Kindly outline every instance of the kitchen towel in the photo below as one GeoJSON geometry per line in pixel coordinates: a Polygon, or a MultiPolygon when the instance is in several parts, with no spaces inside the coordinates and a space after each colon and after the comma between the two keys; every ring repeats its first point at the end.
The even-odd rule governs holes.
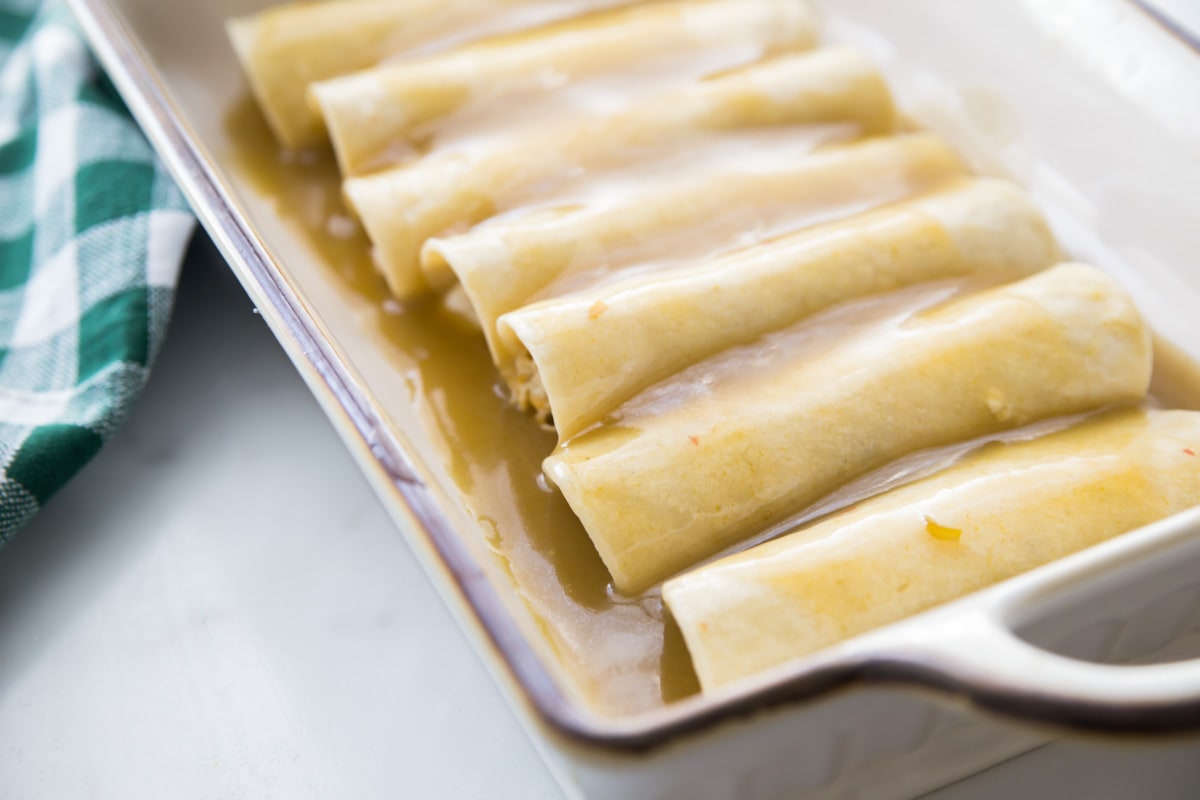
{"type": "Polygon", "coordinates": [[[195,223],[185,202],[96,63],[69,12],[58,0],[42,3],[0,0],[0,469],[0,545],[88,462],[125,418],[139,394],[167,327],[181,259],[195,223]]]}

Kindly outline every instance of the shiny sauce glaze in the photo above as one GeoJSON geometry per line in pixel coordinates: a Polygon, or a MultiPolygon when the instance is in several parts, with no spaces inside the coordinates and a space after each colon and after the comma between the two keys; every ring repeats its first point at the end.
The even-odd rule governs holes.
{"type": "MultiPolygon", "coordinates": [[[[240,171],[324,261],[334,279],[377,307],[381,338],[414,365],[406,378],[418,402],[437,425],[430,438],[440,443],[446,467],[479,523],[479,531],[542,627],[553,648],[577,680],[578,687],[600,711],[615,715],[647,710],[698,692],[698,685],[683,642],[654,590],[639,598],[626,598],[613,591],[608,573],[583,528],[562,497],[547,485],[540,465],[556,446],[556,438],[530,415],[514,408],[475,323],[440,298],[401,305],[391,298],[371,259],[370,245],[342,200],[341,179],[330,151],[282,154],[249,96],[228,113],[225,123],[235,150],[229,154],[240,171]]],[[[1165,342],[1156,342],[1156,360],[1150,403],[1161,407],[1200,410],[1200,371],[1182,352],[1165,342]]],[[[884,470],[857,483],[814,511],[795,518],[787,527],[843,507],[896,482],[897,470],[884,470]]],[[[939,453],[939,466],[955,454],[939,453]]]]}

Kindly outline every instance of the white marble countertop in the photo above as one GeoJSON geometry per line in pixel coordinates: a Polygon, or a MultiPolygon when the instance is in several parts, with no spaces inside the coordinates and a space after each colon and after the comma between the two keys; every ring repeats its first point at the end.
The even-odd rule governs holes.
{"type": "MultiPolygon", "coordinates": [[[[0,798],[434,798],[561,797],[509,710],[311,397],[219,258],[203,244],[187,266],[170,335],[142,402],[114,440],[0,555],[0,798]]],[[[1195,797],[1200,790],[1200,743],[1167,741],[1149,745],[1072,742],[1046,747],[936,794],[940,800],[1028,797],[1195,797]]]]}

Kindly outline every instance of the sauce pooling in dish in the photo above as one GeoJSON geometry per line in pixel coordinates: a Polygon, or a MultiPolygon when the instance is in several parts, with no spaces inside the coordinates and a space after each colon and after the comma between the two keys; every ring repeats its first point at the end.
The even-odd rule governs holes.
{"type": "MultiPolygon", "coordinates": [[[[1200,400],[1172,351],[1164,348],[1152,383],[1149,331],[1120,287],[1087,266],[1065,266],[1043,221],[1016,189],[996,180],[971,178],[951,150],[933,135],[905,130],[875,67],[855,52],[817,49],[814,19],[799,0],[665,0],[622,8],[431,53],[413,43],[412,55],[306,77],[307,108],[321,112],[343,173],[327,149],[281,155],[249,106],[230,118],[243,166],[353,290],[375,303],[369,323],[383,335],[468,510],[584,694],[608,714],[641,710],[695,690],[679,632],[668,625],[653,583],[752,542],[762,527],[797,524],[870,495],[910,474],[904,460],[935,446],[950,463],[984,437],[1027,437],[1023,425],[1145,400],[1170,407],[1200,400]]],[[[262,67],[251,36],[239,36],[239,49],[252,74],[262,67]]],[[[265,81],[253,81],[278,131],[280,126],[265,81]]],[[[520,0],[463,0],[483,6],[522,6],[520,0]]],[[[686,624],[688,644],[703,646],[686,624]]]]}
{"type": "Polygon", "coordinates": [[[556,439],[528,414],[513,408],[477,329],[433,299],[398,311],[370,257],[368,242],[349,219],[341,199],[339,174],[329,153],[299,159],[283,157],[255,105],[249,98],[226,119],[239,167],[263,195],[273,198],[281,212],[328,266],[331,279],[371,302],[375,310],[370,323],[382,346],[391,350],[432,424],[429,430],[467,504],[479,520],[478,535],[487,538],[495,557],[543,628],[573,683],[589,702],[606,713],[619,714],[646,710],[697,692],[699,687],[678,629],[665,625],[659,600],[632,601],[610,591],[611,578],[581,525],[560,494],[546,488],[540,462],[553,450],[556,439]]]}

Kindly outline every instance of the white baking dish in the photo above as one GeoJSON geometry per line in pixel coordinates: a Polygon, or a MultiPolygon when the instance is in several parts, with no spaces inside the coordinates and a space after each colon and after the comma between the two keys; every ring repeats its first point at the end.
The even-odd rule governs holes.
{"type": "MultiPolygon", "coordinates": [[[[295,237],[282,216],[230,163],[230,143],[221,118],[244,97],[244,85],[221,25],[226,17],[264,7],[264,0],[216,0],[202,4],[156,0],[73,0],[74,9],[115,82],[182,185],[203,221],[507,691],[512,704],[567,790],[593,797],[906,797],[935,788],[1043,741],[1049,726],[1106,732],[1166,732],[1200,730],[1200,665],[1104,666],[1063,657],[1122,662],[1200,653],[1200,509],[1151,526],[937,610],[853,640],[718,696],[693,698],[637,715],[601,715],[570,691],[510,584],[490,566],[423,441],[422,423],[396,399],[407,394],[396,368],[364,324],[365,309],[295,237]]],[[[826,0],[831,35],[869,48],[889,72],[903,105],[924,123],[947,136],[985,171],[1006,173],[1029,187],[1071,252],[1113,272],[1134,294],[1160,334],[1200,358],[1200,225],[1200,57],[1129,0],[909,0],[826,0]]]]}

